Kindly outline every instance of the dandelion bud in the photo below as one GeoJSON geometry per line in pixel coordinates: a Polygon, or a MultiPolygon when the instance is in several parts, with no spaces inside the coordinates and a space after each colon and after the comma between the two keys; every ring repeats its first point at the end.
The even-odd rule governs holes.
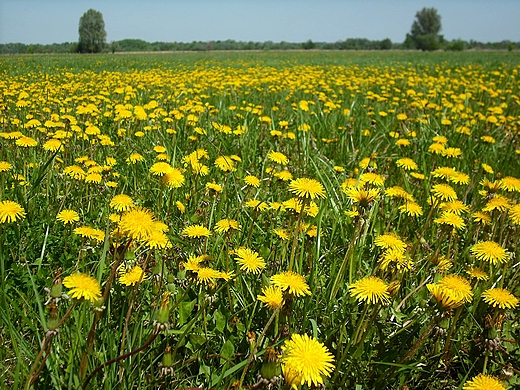
{"type": "Polygon", "coordinates": [[[171,367],[173,364],[173,362],[171,350],[171,346],[167,346],[165,349],[165,351],[162,358],[162,363],[163,367],[171,367]]]}
{"type": "Polygon", "coordinates": [[[265,354],[265,360],[262,365],[260,369],[260,373],[261,377],[267,380],[270,380],[276,376],[281,375],[281,368],[280,364],[278,360],[278,355],[275,349],[271,347],[268,347],[265,354]]]}
{"type": "Polygon", "coordinates": [[[48,331],[53,331],[57,329],[58,327],[59,321],[58,317],[57,306],[54,304],[49,304],[48,307],[50,309],[49,318],[47,321],[47,327],[48,331]]]}
{"type": "Polygon", "coordinates": [[[50,297],[56,299],[54,298],[58,298],[62,296],[62,282],[61,278],[58,278],[53,281],[53,284],[50,290],[50,297]]]}
{"type": "Polygon", "coordinates": [[[169,319],[170,315],[170,292],[165,292],[162,297],[160,306],[155,316],[155,321],[154,323],[160,331],[165,330],[170,327],[169,319]]]}

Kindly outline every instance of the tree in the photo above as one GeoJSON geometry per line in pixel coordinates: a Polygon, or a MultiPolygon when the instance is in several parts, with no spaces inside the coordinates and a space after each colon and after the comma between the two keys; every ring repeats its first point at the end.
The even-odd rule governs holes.
{"type": "Polygon", "coordinates": [[[441,29],[441,18],[436,9],[434,8],[424,8],[415,14],[415,20],[411,28],[410,38],[414,45],[417,49],[430,51],[439,49],[444,38],[439,33],[441,29]]]}
{"type": "Polygon", "coordinates": [[[91,9],[87,10],[79,20],[79,38],[78,51],[82,53],[95,53],[99,52],[104,48],[107,34],[106,35],[105,26],[101,12],[91,9]]]}

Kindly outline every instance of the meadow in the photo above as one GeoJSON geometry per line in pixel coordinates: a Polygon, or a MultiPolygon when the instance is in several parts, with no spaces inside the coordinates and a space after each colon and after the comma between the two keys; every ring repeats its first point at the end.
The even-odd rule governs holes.
{"type": "Polygon", "coordinates": [[[520,198],[520,52],[397,52],[287,52],[103,55],[10,56],[0,57],[0,384],[9,389],[288,389],[507,389],[520,384],[519,274],[520,198]]]}

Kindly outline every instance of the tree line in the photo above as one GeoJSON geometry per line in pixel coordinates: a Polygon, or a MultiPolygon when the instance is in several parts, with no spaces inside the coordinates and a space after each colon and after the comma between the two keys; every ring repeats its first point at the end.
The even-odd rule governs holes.
{"type": "Polygon", "coordinates": [[[425,51],[439,50],[460,51],[471,49],[484,50],[520,50],[520,42],[513,42],[506,40],[500,42],[484,43],[472,40],[466,41],[460,39],[448,41],[440,34],[441,28],[441,17],[435,8],[424,8],[416,13],[411,29],[403,43],[394,43],[388,38],[381,40],[371,40],[364,38],[350,38],[332,43],[326,42],[314,42],[310,40],[301,43],[268,41],[262,42],[226,40],[182,42],[149,42],[139,39],[125,39],[106,43],[106,32],[102,14],[98,11],[91,9],[84,13],[79,22],[79,38],[78,42],[57,43],[48,45],[14,43],[0,44],[0,54],[68,53],[127,52],[193,51],[213,51],[234,50],[238,51],[257,50],[393,50],[412,50],[417,49],[425,51]]]}

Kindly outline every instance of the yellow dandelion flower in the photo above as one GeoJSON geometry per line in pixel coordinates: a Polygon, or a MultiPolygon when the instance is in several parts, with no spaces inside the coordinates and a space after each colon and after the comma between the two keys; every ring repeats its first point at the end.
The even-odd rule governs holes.
{"type": "Polygon", "coordinates": [[[0,202],[0,223],[10,223],[19,220],[23,219],[25,217],[26,213],[23,207],[17,203],[12,201],[7,200],[0,202]]]}
{"type": "Polygon", "coordinates": [[[235,251],[236,259],[237,263],[241,265],[240,269],[255,274],[259,273],[265,268],[266,264],[263,258],[256,252],[248,248],[241,247],[235,251]]]}
{"type": "Polygon", "coordinates": [[[0,161],[0,172],[6,172],[11,170],[13,165],[6,161],[0,161]]]}
{"type": "Polygon", "coordinates": [[[219,193],[223,191],[223,187],[220,185],[216,183],[212,182],[208,182],[207,184],[206,182],[205,188],[208,190],[212,190],[216,192],[217,193],[219,193]]]}
{"type": "Polygon", "coordinates": [[[218,221],[215,225],[214,230],[219,233],[225,233],[232,230],[240,230],[241,226],[240,225],[236,220],[232,219],[223,219],[218,221]]]}
{"type": "Polygon", "coordinates": [[[283,291],[279,288],[275,286],[269,286],[262,289],[262,295],[257,295],[257,300],[261,301],[268,307],[273,310],[277,309],[281,305],[283,301],[283,291]]]}
{"type": "Polygon", "coordinates": [[[501,309],[513,309],[518,305],[519,301],[514,295],[507,290],[502,288],[492,288],[484,291],[481,295],[484,301],[490,305],[496,308],[497,307],[501,309]]]}
{"type": "Polygon", "coordinates": [[[463,213],[469,212],[470,208],[461,201],[459,200],[454,200],[456,201],[451,201],[443,203],[439,206],[442,211],[447,211],[459,215],[463,213]]]}
{"type": "Polygon", "coordinates": [[[319,198],[325,198],[326,194],[322,184],[318,181],[313,179],[305,178],[299,178],[292,181],[289,185],[289,191],[291,192],[300,198],[312,198],[310,199],[319,198]]]}
{"type": "Polygon", "coordinates": [[[236,169],[234,161],[231,157],[227,156],[219,156],[215,161],[214,163],[221,171],[226,172],[236,171],[236,169]]]}
{"type": "Polygon", "coordinates": [[[141,162],[145,160],[144,158],[141,154],[137,153],[132,153],[126,160],[127,164],[135,164],[139,162],[141,162]]]}
{"type": "Polygon", "coordinates": [[[51,139],[47,141],[46,141],[43,146],[44,149],[49,151],[54,152],[61,148],[63,149],[61,141],[57,139],[51,139]]]}
{"type": "Polygon", "coordinates": [[[77,273],[68,276],[64,278],[62,283],[65,287],[69,289],[68,294],[72,297],[77,299],[81,299],[83,298],[92,302],[95,302],[101,298],[101,287],[98,281],[94,278],[86,274],[81,273],[77,273]]]}
{"type": "Polygon", "coordinates": [[[462,155],[462,151],[460,148],[448,147],[450,148],[445,148],[441,153],[442,156],[447,157],[459,157],[462,155]]]}
{"type": "Polygon", "coordinates": [[[185,180],[185,178],[182,172],[178,168],[174,168],[172,167],[169,171],[162,176],[161,181],[164,184],[169,188],[179,188],[184,184],[185,180]]]}
{"type": "Polygon", "coordinates": [[[423,215],[423,211],[421,206],[415,202],[411,201],[409,201],[404,204],[398,207],[398,210],[402,213],[415,217],[423,215]]]}
{"type": "Polygon", "coordinates": [[[428,151],[435,154],[440,154],[444,151],[445,147],[442,143],[434,143],[429,146],[428,151]]]}
{"type": "Polygon", "coordinates": [[[373,276],[368,276],[351,284],[348,289],[349,289],[351,295],[359,301],[363,301],[369,303],[381,303],[385,304],[389,302],[390,295],[388,289],[388,285],[381,279],[377,277],[373,276]]]}
{"type": "Polygon", "coordinates": [[[71,165],[73,166],[68,166],[64,168],[64,174],[74,179],[79,180],[83,179],[86,177],[87,173],[80,167],[76,165],[71,165]]]}
{"type": "Polygon", "coordinates": [[[292,374],[293,380],[292,386],[307,384],[309,387],[323,385],[323,376],[329,376],[334,369],[334,358],[325,345],[305,334],[301,335],[297,334],[293,334],[290,340],[286,340],[282,348],[283,351],[281,360],[284,372],[293,371],[298,374],[292,374]],[[294,377],[299,378],[299,383],[295,383],[294,377]]]}
{"type": "Polygon", "coordinates": [[[104,241],[105,239],[105,234],[103,230],[93,228],[89,226],[82,226],[75,229],[74,228],[74,233],[83,237],[97,241],[99,243],[104,241]]]}
{"type": "Polygon", "coordinates": [[[222,273],[220,271],[207,267],[201,267],[194,271],[197,275],[197,283],[200,284],[204,284],[210,286],[214,286],[217,279],[219,279],[222,277],[222,273]]]}
{"type": "Polygon", "coordinates": [[[489,214],[482,212],[476,212],[472,214],[473,221],[479,223],[480,223],[485,226],[490,224],[491,222],[491,218],[489,214]]]}
{"type": "Polygon", "coordinates": [[[418,166],[416,162],[409,158],[401,158],[396,161],[396,165],[401,168],[405,170],[418,170],[418,166]]]}
{"type": "Polygon", "coordinates": [[[274,233],[281,239],[285,241],[287,241],[290,239],[290,235],[288,231],[286,229],[280,228],[276,228],[278,229],[274,229],[273,232],[274,233]]]}
{"type": "Polygon", "coordinates": [[[284,170],[274,173],[274,176],[279,179],[283,181],[287,181],[292,180],[293,177],[290,171],[286,170],[284,170]]]}
{"type": "Polygon", "coordinates": [[[162,161],[155,163],[151,166],[149,170],[152,175],[157,176],[163,176],[170,172],[174,169],[170,164],[162,161]]]}
{"type": "Polygon", "coordinates": [[[256,199],[252,199],[245,202],[246,206],[254,209],[262,211],[267,211],[265,210],[269,209],[269,205],[265,202],[256,199]]]}
{"type": "Polygon", "coordinates": [[[500,180],[501,186],[501,188],[507,190],[505,191],[511,192],[515,191],[516,192],[520,192],[520,179],[514,177],[508,176],[506,176],[500,180]]]}
{"type": "Polygon", "coordinates": [[[201,225],[191,225],[189,226],[188,226],[182,230],[182,235],[191,238],[195,238],[208,237],[211,235],[211,231],[205,227],[201,225]]]}
{"type": "Polygon", "coordinates": [[[279,152],[270,151],[267,155],[267,158],[271,161],[275,162],[275,163],[283,165],[287,165],[289,160],[283,153],[279,152]]]}
{"type": "Polygon", "coordinates": [[[361,174],[359,179],[360,183],[369,183],[378,187],[383,187],[386,179],[384,176],[377,174],[373,172],[367,172],[362,174],[361,174]]]}
{"type": "Polygon", "coordinates": [[[109,206],[117,211],[126,211],[134,207],[135,205],[133,199],[129,196],[125,194],[118,194],[113,197],[109,204],[109,206]]]}
{"type": "Polygon", "coordinates": [[[137,265],[128,270],[124,267],[120,267],[119,274],[120,272],[119,281],[120,283],[126,286],[134,285],[139,282],[145,279],[145,274],[143,269],[138,265],[137,265]]]}
{"type": "Polygon", "coordinates": [[[431,191],[434,197],[444,201],[452,201],[457,199],[457,195],[455,191],[452,187],[447,184],[437,184],[432,186],[431,191]]]}
{"type": "Polygon", "coordinates": [[[270,280],[274,286],[279,288],[284,291],[288,290],[290,294],[297,296],[311,295],[309,287],[304,277],[298,274],[291,271],[287,271],[272,276],[270,280]]]}
{"type": "Polygon", "coordinates": [[[464,278],[458,275],[448,275],[434,284],[427,284],[428,289],[436,301],[443,307],[447,309],[452,309],[460,306],[465,303],[472,302],[473,296],[470,283],[464,278]]]}
{"type": "Polygon", "coordinates": [[[512,224],[516,225],[520,225],[520,204],[517,204],[509,209],[508,213],[508,217],[512,224]]]}
{"type": "Polygon", "coordinates": [[[71,224],[80,220],[79,216],[77,212],[73,210],[65,209],[67,210],[63,210],[57,214],[56,219],[57,220],[65,224],[71,224]]]}
{"type": "Polygon", "coordinates": [[[478,375],[465,383],[462,390],[507,390],[506,386],[496,377],[484,374],[478,374],[478,375]]]}
{"type": "Polygon", "coordinates": [[[244,178],[244,181],[246,184],[251,186],[257,188],[260,186],[260,179],[255,176],[251,175],[249,175],[244,178]]]}
{"type": "Polygon", "coordinates": [[[434,223],[441,224],[450,225],[454,229],[459,229],[457,230],[463,229],[466,225],[462,217],[461,217],[455,213],[450,211],[444,211],[439,218],[434,219],[434,223]]]}
{"type": "Polygon", "coordinates": [[[155,217],[151,211],[142,207],[136,207],[127,211],[122,215],[118,225],[123,235],[135,240],[142,241],[146,241],[157,228],[155,217]]]}
{"type": "Polygon", "coordinates": [[[402,252],[406,249],[406,243],[399,238],[395,233],[386,233],[375,237],[374,244],[379,247],[385,249],[394,249],[398,250],[402,252]]]}
{"type": "Polygon", "coordinates": [[[479,268],[473,267],[468,269],[467,268],[466,273],[472,278],[474,278],[478,280],[487,280],[489,279],[489,275],[486,272],[479,268]]]}
{"type": "Polygon", "coordinates": [[[15,141],[16,145],[23,147],[34,147],[38,145],[38,142],[34,139],[30,137],[24,136],[22,136],[15,141]]]}
{"type": "Polygon", "coordinates": [[[475,255],[476,258],[483,261],[490,262],[493,264],[500,264],[506,262],[508,259],[508,252],[499,244],[493,241],[485,241],[475,244],[470,250],[470,252],[475,255]]]}
{"type": "Polygon", "coordinates": [[[494,174],[494,170],[493,169],[490,165],[483,163],[482,162],[481,166],[484,171],[485,172],[490,174],[494,174]]]}
{"type": "Polygon", "coordinates": [[[491,199],[490,199],[482,209],[482,211],[487,212],[491,212],[495,210],[502,212],[507,210],[512,207],[512,203],[510,199],[504,196],[500,195],[496,195],[491,199]]]}
{"type": "Polygon", "coordinates": [[[380,194],[380,190],[375,188],[367,190],[353,187],[348,187],[343,191],[353,203],[358,203],[362,207],[366,208],[367,207],[378,198],[380,194]]]}

